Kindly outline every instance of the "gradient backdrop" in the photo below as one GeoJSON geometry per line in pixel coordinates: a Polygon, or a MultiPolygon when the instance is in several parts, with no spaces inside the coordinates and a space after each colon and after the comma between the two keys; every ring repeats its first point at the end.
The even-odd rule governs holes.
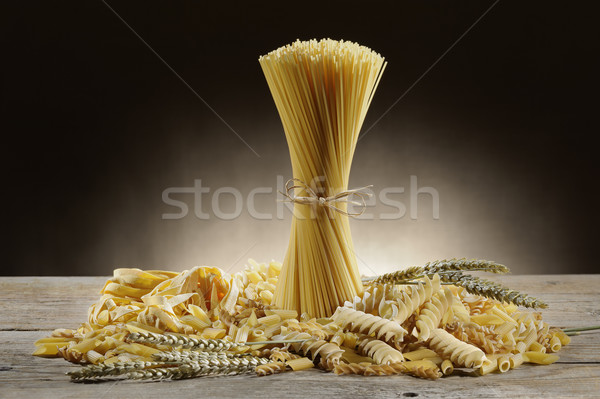
{"type": "MultiPolygon", "coordinates": [[[[418,2],[247,2],[243,3],[108,1],[139,37],[101,0],[80,2],[22,2],[2,6],[2,193],[2,275],[107,275],[116,267],[181,270],[197,265],[216,265],[232,272],[242,268],[247,258],[283,260],[292,216],[286,210],[283,219],[255,220],[244,205],[240,218],[220,221],[211,209],[212,194],[220,187],[235,187],[245,199],[254,187],[271,187],[273,193],[256,196],[256,210],[275,213],[277,180],[292,177],[288,151],[278,114],[256,58],[296,39],[331,37],[359,42],[383,54],[389,62],[362,131],[376,123],[358,143],[349,187],[373,184],[376,192],[386,187],[405,187],[405,193],[389,196],[407,206],[404,218],[382,221],[379,214],[394,211],[380,203],[368,209],[375,219],[351,221],[360,270],[368,275],[441,258],[478,257],[506,264],[516,273],[597,273],[598,206],[597,115],[598,35],[597,12],[572,3],[499,1],[473,26],[494,3],[490,1],[418,2]],[[197,178],[210,190],[197,205],[192,194],[175,194],[170,197],[185,202],[191,210],[185,218],[164,220],[161,215],[179,210],[162,202],[162,192],[169,187],[192,187],[197,178]],[[419,194],[416,220],[410,217],[410,176],[417,176],[419,187],[434,187],[440,195],[439,219],[433,218],[431,195],[419,194]],[[194,94],[190,86],[233,128],[234,132],[194,94]],[[143,43],[140,37],[188,84],[189,88],[143,43]],[[202,221],[193,214],[195,204],[211,218],[202,221]]],[[[233,212],[236,204],[231,195],[220,195],[222,212],[233,212]]]]}

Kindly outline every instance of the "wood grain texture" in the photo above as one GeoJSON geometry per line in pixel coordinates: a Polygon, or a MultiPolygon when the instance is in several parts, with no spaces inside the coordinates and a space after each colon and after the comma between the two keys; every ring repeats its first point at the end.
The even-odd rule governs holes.
{"type": "MultiPolygon", "coordinates": [[[[71,383],[64,373],[79,367],[58,359],[44,359],[31,356],[34,341],[49,334],[54,327],[75,328],[86,319],[87,309],[98,297],[98,293],[105,281],[106,277],[2,277],[0,281],[0,337],[2,344],[0,355],[0,397],[56,397],[77,398],[98,397],[134,398],[169,397],[175,393],[177,397],[264,398],[295,398],[316,396],[401,398],[406,397],[466,397],[481,398],[514,397],[597,397],[600,390],[600,332],[589,332],[573,337],[572,344],[561,350],[559,363],[548,366],[526,365],[504,374],[495,374],[477,378],[467,375],[455,375],[436,381],[427,381],[403,375],[386,377],[337,376],[314,369],[259,378],[252,375],[224,377],[207,377],[190,380],[152,382],[112,381],[100,383],[71,383]]],[[[548,302],[551,307],[543,311],[544,320],[555,326],[572,327],[600,324],[600,275],[495,276],[486,277],[503,283],[512,288],[526,292],[548,302]]]]}

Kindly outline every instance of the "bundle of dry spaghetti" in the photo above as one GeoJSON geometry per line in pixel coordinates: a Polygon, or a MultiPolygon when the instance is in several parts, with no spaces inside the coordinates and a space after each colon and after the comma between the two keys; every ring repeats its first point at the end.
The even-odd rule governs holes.
{"type": "Polygon", "coordinates": [[[191,378],[209,375],[254,372],[266,375],[315,367],[341,374],[380,375],[405,374],[430,379],[452,374],[455,368],[471,370],[478,375],[507,371],[525,363],[550,364],[557,360],[556,352],[569,342],[569,337],[562,331],[543,322],[540,313],[525,310],[518,307],[545,307],[542,301],[466,273],[470,270],[506,273],[508,268],[491,262],[476,260],[452,260],[430,263],[422,267],[414,267],[364,281],[364,291],[323,319],[279,308],[273,303],[273,294],[282,265],[274,262],[260,264],[252,261],[244,271],[229,275],[214,267],[199,267],[179,273],[133,269],[118,269],[104,287],[100,299],[90,307],[87,321],[76,330],[56,329],[51,336],[37,341],[34,356],[59,357],[85,366],[69,374],[74,381],[122,377],[134,379],[191,378]]]}
{"type": "Polygon", "coordinates": [[[279,307],[322,317],[332,314],[335,308],[362,291],[348,220],[348,202],[352,202],[347,191],[351,164],[361,127],[385,66],[384,58],[366,47],[350,42],[326,39],[319,41],[297,41],[258,58],[277,107],[285,131],[291,158],[294,178],[286,194],[295,204],[290,239],[274,301],[279,307]]]}

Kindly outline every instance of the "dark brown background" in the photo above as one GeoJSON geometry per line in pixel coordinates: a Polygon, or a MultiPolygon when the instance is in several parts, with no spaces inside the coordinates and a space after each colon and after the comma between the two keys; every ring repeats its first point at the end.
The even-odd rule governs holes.
{"type": "MultiPolygon", "coordinates": [[[[291,178],[291,169],[281,124],[257,60],[258,56],[294,40],[327,37],[357,41],[381,53],[390,61],[364,126],[369,128],[491,5],[490,1],[416,2],[253,2],[219,5],[202,2],[108,2],[261,156],[256,156],[129,30],[102,1],[68,2],[19,2],[15,5],[2,4],[2,157],[2,275],[106,275],[115,267],[165,268],[179,270],[204,263],[238,271],[249,256],[258,260],[283,259],[291,220],[253,220],[245,210],[236,220],[199,220],[191,214],[180,220],[161,220],[162,213],[174,211],[160,200],[163,189],[173,186],[192,186],[196,178],[213,190],[225,186],[237,187],[244,196],[257,186],[275,187],[277,175],[291,178]]],[[[407,187],[411,175],[417,175],[420,186],[434,186],[440,194],[440,219],[433,220],[430,198],[421,196],[418,219],[355,221],[351,223],[361,270],[369,275],[440,258],[467,256],[492,259],[510,266],[514,273],[570,273],[597,272],[598,204],[597,118],[598,30],[595,10],[567,2],[519,2],[501,0],[358,144],[350,186],[407,187]]],[[[260,196],[257,209],[264,212],[275,208],[276,194],[260,196]]],[[[209,212],[210,194],[204,201],[205,212],[209,212]]],[[[223,210],[232,210],[232,204],[224,201],[223,210]]],[[[181,196],[191,207],[192,197],[181,196]]]]}

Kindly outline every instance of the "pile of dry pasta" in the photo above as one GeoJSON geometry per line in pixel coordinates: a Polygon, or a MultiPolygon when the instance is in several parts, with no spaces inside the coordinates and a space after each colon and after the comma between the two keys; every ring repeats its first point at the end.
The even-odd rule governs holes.
{"type": "Polygon", "coordinates": [[[100,299],[88,309],[88,320],[75,330],[56,329],[50,337],[37,340],[34,356],[59,357],[85,366],[69,374],[74,381],[109,378],[155,379],[192,377],[253,372],[260,376],[315,367],[341,374],[380,375],[405,374],[432,379],[451,374],[455,368],[466,368],[482,375],[493,372],[505,372],[524,363],[551,364],[559,358],[553,353],[569,342],[569,337],[562,331],[543,322],[540,313],[521,309],[517,305],[544,305],[539,301],[483,280],[474,285],[461,283],[454,275],[461,274],[463,280],[475,280],[460,270],[508,271],[503,266],[484,261],[450,260],[424,267],[416,267],[365,281],[364,291],[326,318],[313,318],[309,315],[277,308],[273,301],[273,294],[281,268],[278,262],[258,264],[252,260],[244,271],[230,275],[215,267],[198,267],[179,273],[133,269],[117,269],[102,289],[100,299]],[[478,290],[488,296],[498,296],[506,302],[471,293],[478,290]],[[458,285],[447,283],[454,278],[458,285]]]}

